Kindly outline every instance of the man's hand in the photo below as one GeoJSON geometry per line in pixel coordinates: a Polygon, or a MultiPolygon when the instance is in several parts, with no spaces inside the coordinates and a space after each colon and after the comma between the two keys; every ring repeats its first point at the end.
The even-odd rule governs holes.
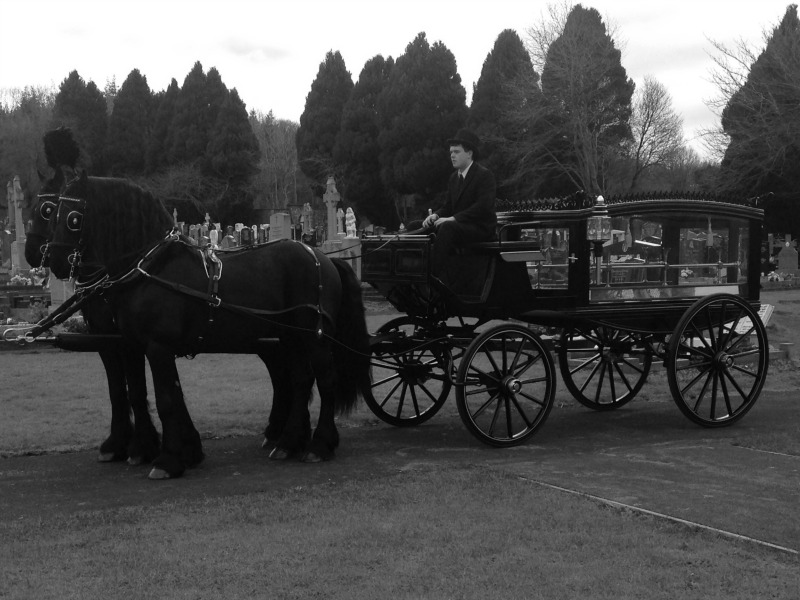
{"type": "Polygon", "coordinates": [[[434,214],[429,214],[424,220],[422,224],[423,228],[429,228],[433,226],[439,218],[437,214],[433,213],[434,214]]]}

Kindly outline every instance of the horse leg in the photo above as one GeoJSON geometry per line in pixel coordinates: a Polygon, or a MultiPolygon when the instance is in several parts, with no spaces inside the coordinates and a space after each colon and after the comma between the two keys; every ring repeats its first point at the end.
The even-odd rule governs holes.
{"type": "Polygon", "coordinates": [[[170,350],[155,343],[149,343],[146,352],[153,379],[157,411],[162,424],[162,438],[161,453],[153,462],[153,468],[149,475],[149,479],[166,479],[182,475],[185,469],[200,463],[204,457],[201,440],[188,412],[178,374],[174,355],[170,350]]]}
{"type": "Polygon", "coordinates": [[[123,364],[118,353],[114,351],[104,350],[99,353],[106,372],[111,408],[111,429],[109,437],[101,443],[99,450],[98,461],[105,462],[122,461],[128,457],[128,447],[133,431],[130,414],[130,406],[125,381],[125,374],[123,364]]]}
{"type": "Polygon", "coordinates": [[[258,354],[258,356],[267,367],[270,376],[273,392],[270,412],[267,425],[264,431],[264,439],[262,443],[262,448],[271,451],[275,448],[277,442],[284,430],[292,407],[292,397],[291,380],[288,374],[289,365],[285,359],[285,354],[279,349],[258,354]]]}
{"type": "Polygon", "coordinates": [[[269,455],[272,460],[284,460],[295,454],[304,452],[309,441],[311,432],[309,407],[314,379],[305,353],[294,339],[282,340],[280,349],[284,356],[286,369],[280,385],[289,400],[289,405],[285,415],[281,412],[281,417],[285,424],[275,440],[275,446],[269,455]]]}
{"type": "Polygon", "coordinates": [[[320,409],[318,421],[311,443],[303,459],[304,462],[317,462],[331,460],[334,456],[334,452],[339,444],[339,436],[335,422],[336,394],[338,394],[336,372],[334,368],[333,358],[327,346],[316,342],[310,349],[311,362],[320,398],[320,409]]]}
{"type": "Polygon", "coordinates": [[[160,441],[160,436],[153,423],[150,413],[147,392],[144,351],[138,347],[126,346],[122,351],[128,389],[128,395],[134,418],[134,428],[128,454],[128,464],[137,465],[153,461],[159,455],[160,441]]]}

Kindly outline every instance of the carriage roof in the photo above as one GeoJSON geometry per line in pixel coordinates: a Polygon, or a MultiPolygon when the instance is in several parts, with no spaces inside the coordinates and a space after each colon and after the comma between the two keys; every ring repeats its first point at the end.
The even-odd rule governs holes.
{"type": "MultiPolygon", "coordinates": [[[[644,194],[615,195],[604,198],[609,215],[614,216],[636,213],[640,214],[659,212],[723,214],[748,218],[763,219],[763,197],[741,197],[726,195],[695,192],[652,192],[644,194]]],[[[595,197],[581,191],[566,197],[524,200],[498,200],[496,206],[499,225],[516,223],[531,220],[579,220],[589,217],[595,208],[595,197]]]]}

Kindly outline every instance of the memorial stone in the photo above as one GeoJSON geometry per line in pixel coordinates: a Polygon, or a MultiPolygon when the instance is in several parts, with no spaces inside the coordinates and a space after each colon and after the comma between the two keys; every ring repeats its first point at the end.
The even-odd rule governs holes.
{"type": "Polygon", "coordinates": [[[270,218],[270,233],[269,237],[270,241],[278,239],[292,239],[292,231],[291,218],[288,213],[275,213],[270,218]]]}
{"type": "Polygon", "coordinates": [[[791,240],[791,235],[787,234],[785,238],[784,246],[777,255],[777,268],[779,272],[786,273],[797,274],[798,270],[798,252],[796,249],[796,241],[791,240]]]}

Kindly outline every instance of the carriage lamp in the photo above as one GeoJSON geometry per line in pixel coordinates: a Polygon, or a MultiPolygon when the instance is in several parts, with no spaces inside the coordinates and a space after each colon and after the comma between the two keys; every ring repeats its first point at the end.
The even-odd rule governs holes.
{"type": "Polygon", "coordinates": [[[591,215],[587,221],[587,240],[593,243],[596,274],[595,282],[599,285],[601,282],[601,270],[602,264],[603,246],[605,242],[611,239],[612,235],[611,217],[608,214],[607,208],[603,196],[598,196],[595,202],[591,215]]]}

